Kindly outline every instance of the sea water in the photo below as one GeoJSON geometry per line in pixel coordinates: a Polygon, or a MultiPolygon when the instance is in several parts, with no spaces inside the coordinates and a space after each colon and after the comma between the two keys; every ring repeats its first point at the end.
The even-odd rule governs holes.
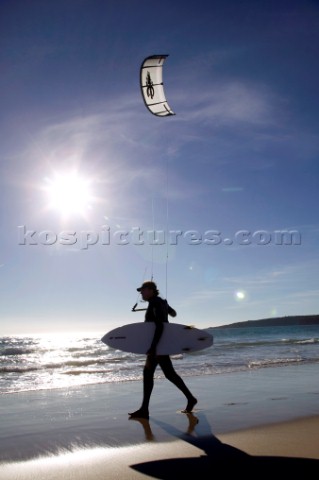
{"type": "MultiPolygon", "coordinates": [[[[7,336],[0,338],[0,394],[7,394],[28,391],[62,388],[92,384],[141,380],[145,356],[128,353],[112,349],[103,344],[100,339],[103,334],[70,335],[7,336]]],[[[240,372],[265,368],[282,368],[291,365],[319,364],[319,325],[305,326],[293,326],[231,328],[213,328],[208,330],[214,337],[214,346],[201,351],[171,357],[177,372],[183,377],[205,375],[214,375],[240,372]]],[[[156,371],[156,377],[161,378],[163,375],[159,367],[156,371]]]]}

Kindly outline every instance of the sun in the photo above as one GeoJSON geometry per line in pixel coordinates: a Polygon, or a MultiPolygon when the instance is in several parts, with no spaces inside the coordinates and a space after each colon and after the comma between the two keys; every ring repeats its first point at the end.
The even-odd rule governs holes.
{"type": "Polygon", "coordinates": [[[84,215],[91,207],[92,199],[93,199],[91,191],[91,181],[82,177],[75,171],[61,173],[55,172],[51,178],[45,178],[45,185],[44,189],[48,196],[48,208],[59,212],[65,216],[74,215],[84,215]]]}

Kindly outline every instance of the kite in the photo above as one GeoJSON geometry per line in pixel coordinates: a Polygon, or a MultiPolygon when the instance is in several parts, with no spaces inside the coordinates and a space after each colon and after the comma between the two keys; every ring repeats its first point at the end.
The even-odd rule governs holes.
{"type": "Polygon", "coordinates": [[[162,75],[162,71],[163,65],[168,55],[154,55],[146,58],[142,63],[140,72],[141,90],[145,105],[152,114],[162,117],[172,115],[176,115],[169,106],[166,100],[163,84],[162,75]]]}

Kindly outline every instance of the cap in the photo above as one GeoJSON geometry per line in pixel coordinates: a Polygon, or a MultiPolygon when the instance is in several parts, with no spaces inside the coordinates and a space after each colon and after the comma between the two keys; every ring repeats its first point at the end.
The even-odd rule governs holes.
{"type": "Polygon", "coordinates": [[[155,291],[157,291],[157,285],[152,281],[146,281],[140,286],[142,287],[137,288],[137,291],[140,292],[143,290],[141,289],[147,288],[151,289],[155,291]]]}

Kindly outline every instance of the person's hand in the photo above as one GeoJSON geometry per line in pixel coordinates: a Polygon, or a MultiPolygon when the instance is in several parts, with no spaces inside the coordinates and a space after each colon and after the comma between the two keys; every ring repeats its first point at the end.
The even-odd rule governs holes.
{"type": "Polygon", "coordinates": [[[146,353],[147,355],[152,356],[156,356],[156,347],[150,347],[150,348],[146,353]]]}

